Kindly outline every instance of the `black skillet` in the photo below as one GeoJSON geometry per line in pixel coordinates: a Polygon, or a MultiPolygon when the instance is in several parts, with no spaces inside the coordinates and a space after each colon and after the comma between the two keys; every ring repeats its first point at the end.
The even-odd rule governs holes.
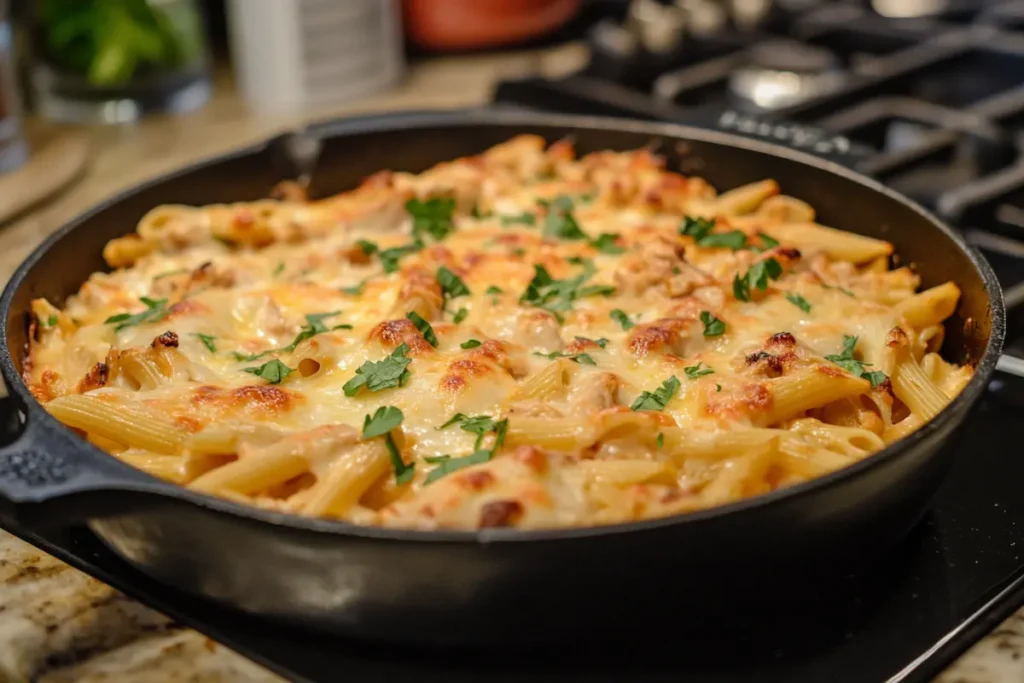
{"type": "Polygon", "coordinates": [[[926,287],[953,279],[964,291],[958,311],[948,323],[944,356],[978,367],[967,387],[938,417],[907,438],[853,466],[811,482],[716,509],[675,517],[607,527],[542,531],[417,532],[364,527],[269,512],[205,496],[150,477],[80,440],[46,413],[20,381],[30,300],[40,296],[59,304],[93,272],[104,268],[100,253],[106,241],[131,231],[145,211],[161,203],[204,204],[259,199],[290,170],[281,167],[295,138],[281,137],[195,165],[125,192],[66,225],[19,267],[0,299],[0,370],[26,418],[20,437],[0,453],[0,496],[5,514],[66,524],[85,521],[102,540],[145,573],[176,587],[255,614],[333,632],[418,642],[493,643],[639,631],[663,620],[698,626],[715,619],[742,620],[754,610],[775,609],[818,579],[883,556],[921,518],[951,461],[950,443],[995,370],[1004,335],[1004,309],[999,286],[991,269],[954,231],[906,199],[835,162],[850,158],[849,143],[797,127],[770,126],[727,114],[713,123],[719,130],[595,118],[478,110],[458,112],[402,114],[323,123],[308,130],[324,142],[312,189],[318,197],[354,186],[363,177],[384,167],[418,172],[440,161],[477,153],[518,133],[537,133],[552,141],[571,134],[581,153],[602,149],[632,149],[656,142],[671,167],[701,175],[721,190],[764,178],[776,178],[785,192],[809,201],[825,224],[891,241],[904,263],[913,263],[926,287]],[[780,146],[752,138],[767,137],[789,145],[780,146]]]}

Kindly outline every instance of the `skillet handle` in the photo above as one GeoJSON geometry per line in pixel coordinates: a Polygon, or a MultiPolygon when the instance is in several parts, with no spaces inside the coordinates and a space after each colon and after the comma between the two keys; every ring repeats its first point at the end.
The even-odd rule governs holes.
{"type": "Polygon", "coordinates": [[[719,112],[704,111],[684,114],[679,122],[696,127],[735,134],[769,143],[784,146],[799,152],[809,153],[854,170],[874,153],[870,148],[842,135],[832,133],[823,128],[800,123],[774,120],[727,109],[719,112]]]}
{"type": "Polygon", "coordinates": [[[15,398],[2,398],[0,402],[1,431],[14,440],[0,447],[0,515],[21,524],[66,526],[81,523],[88,519],[123,513],[156,502],[154,495],[172,493],[175,488],[123,463],[76,437],[64,428],[55,425],[40,406],[20,407],[15,398]]]}

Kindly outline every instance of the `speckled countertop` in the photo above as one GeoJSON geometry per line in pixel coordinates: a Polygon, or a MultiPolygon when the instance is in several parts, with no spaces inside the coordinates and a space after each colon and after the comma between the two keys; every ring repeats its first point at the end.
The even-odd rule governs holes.
{"type": "MultiPolygon", "coordinates": [[[[184,628],[14,537],[0,531],[0,682],[87,683],[126,681],[145,683],[265,683],[282,679],[202,635],[184,628]]],[[[93,151],[85,178],[56,199],[11,224],[0,226],[0,281],[4,281],[33,247],[70,217],[123,188],[196,159],[241,146],[302,122],[297,119],[252,116],[227,83],[220,83],[219,93],[205,109],[188,117],[151,119],[138,126],[86,131],[93,151]]],[[[397,90],[350,105],[307,112],[307,120],[387,109],[414,109],[470,106],[486,102],[495,79],[533,73],[553,74],[574,69],[586,58],[580,46],[571,45],[553,50],[433,60],[413,67],[406,82],[397,90]]],[[[1024,613],[1021,609],[937,678],[938,683],[1024,683],[1024,613]]],[[[30,137],[39,147],[60,131],[37,121],[29,121],[30,137]]]]}

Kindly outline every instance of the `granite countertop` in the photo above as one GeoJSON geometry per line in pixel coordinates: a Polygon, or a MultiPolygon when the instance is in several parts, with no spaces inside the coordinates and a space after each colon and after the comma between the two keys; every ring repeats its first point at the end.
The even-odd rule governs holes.
{"type": "MultiPolygon", "coordinates": [[[[282,679],[205,637],[176,624],[97,581],[0,530],[0,681],[36,681],[40,683],[92,683],[127,680],[143,683],[265,683],[282,679]]],[[[46,205],[0,229],[0,281],[6,280],[31,249],[69,218],[123,188],[202,157],[239,147],[308,120],[384,110],[463,107],[486,103],[495,79],[533,73],[556,74],[577,68],[586,56],[581,45],[570,45],[551,50],[431,60],[412,67],[405,83],[395,90],[346,106],[312,110],[303,118],[255,116],[249,113],[226,79],[219,79],[218,96],[203,110],[187,117],[150,119],[137,126],[86,130],[93,151],[88,170],[80,182],[46,205]]],[[[1024,612],[1020,610],[936,679],[940,683],[1018,683],[1024,680],[1024,612]]],[[[27,121],[30,139],[43,140],[60,130],[34,120],[27,121]]]]}

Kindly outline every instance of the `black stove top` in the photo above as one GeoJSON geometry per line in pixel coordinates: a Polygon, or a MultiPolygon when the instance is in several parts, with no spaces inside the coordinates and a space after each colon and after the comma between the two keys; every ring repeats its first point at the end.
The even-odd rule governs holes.
{"type": "MultiPolygon", "coordinates": [[[[1014,308],[1024,300],[1024,38],[1024,1],[938,0],[791,0],[745,4],[747,15],[727,15],[711,0],[596,2],[605,9],[586,34],[594,57],[583,71],[558,80],[528,79],[501,83],[496,101],[527,108],[687,122],[706,119],[727,109],[772,121],[795,121],[822,127],[866,147],[857,168],[917,199],[961,229],[996,267],[1011,306],[1009,348],[1024,351],[1024,320],[1014,308]]],[[[1024,380],[999,376],[964,432],[957,461],[931,512],[903,546],[872,571],[840,580],[812,609],[795,602],[789,614],[739,615],[731,633],[682,634],[674,631],[670,614],[648,615],[666,624],[660,642],[600,644],[581,642],[530,652],[481,653],[447,649],[426,651],[319,636],[235,614],[156,584],[113,555],[85,529],[45,530],[1,524],[57,556],[294,680],[512,681],[530,675],[536,680],[737,682],[926,681],[1024,602],[1024,459],[1018,457],[1024,438],[1024,380]]]]}

